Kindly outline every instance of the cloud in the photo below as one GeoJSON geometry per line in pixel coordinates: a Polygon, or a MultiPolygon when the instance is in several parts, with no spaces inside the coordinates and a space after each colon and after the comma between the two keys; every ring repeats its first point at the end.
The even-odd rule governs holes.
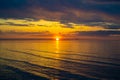
{"type": "Polygon", "coordinates": [[[106,3],[113,2],[120,2],[119,0],[92,0],[90,1],[99,2],[108,2],[106,3]]]}
{"type": "Polygon", "coordinates": [[[27,27],[31,25],[27,24],[20,24],[10,22],[4,23],[2,24],[1,22],[0,25],[4,25],[13,26],[18,26],[27,27]]]}
{"type": "Polygon", "coordinates": [[[107,22],[88,22],[80,23],[76,23],[65,21],[54,21],[41,19],[39,20],[35,20],[27,18],[25,19],[0,19],[1,23],[0,21],[0,30],[4,32],[10,32],[8,31],[17,32],[39,32],[48,31],[52,33],[65,33],[77,31],[98,31],[102,30],[107,31],[120,31],[120,24],[113,23],[107,22]]]}
{"type": "Polygon", "coordinates": [[[79,36],[107,36],[116,35],[120,35],[120,31],[85,31],[81,32],[79,31],[75,31],[77,32],[72,32],[79,36]]]}
{"type": "Polygon", "coordinates": [[[115,0],[114,1],[117,3],[113,3],[109,4],[109,2],[113,2],[113,1],[113,0],[91,0],[95,2],[93,3],[92,1],[90,4],[90,0],[0,0],[0,17],[3,18],[25,18],[42,19],[55,20],[60,21],[65,20],[69,22],[77,22],[75,23],[82,22],[91,22],[96,21],[100,22],[103,21],[107,21],[112,22],[119,23],[118,19],[120,19],[120,12],[119,10],[120,6],[119,1],[115,0]],[[102,3],[100,2],[106,2],[106,4],[98,4],[98,3],[102,3]],[[96,1],[97,3],[95,3],[96,1]]]}
{"type": "Polygon", "coordinates": [[[6,19],[0,18],[1,23],[0,21],[0,27],[5,26],[7,26],[16,27],[14,26],[19,27],[28,27],[33,26],[35,25],[29,22],[31,22],[35,21],[31,19],[26,19],[28,18],[24,19],[11,19],[13,18],[9,19],[6,19]]]}
{"type": "Polygon", "coordinates": [[[85,25],[90,26],[101,26],[105,28],[106,29],[120,29],[120,24],[113,23],[105,22],[88,22],[90,23],[85,23],[85,25]]]}

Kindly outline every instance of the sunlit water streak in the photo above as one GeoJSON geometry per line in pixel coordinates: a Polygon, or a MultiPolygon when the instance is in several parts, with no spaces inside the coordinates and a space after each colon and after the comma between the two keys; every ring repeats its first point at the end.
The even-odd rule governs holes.
{"type": "Polygon", "coordinates": [[[115,80],[119,80],[120,78],[119,76],[120,72],[120,41],[106,41],[100,40],[102,41],[93,40],[95,41],[83,40],[65,40],[61,41],[43,40],[17,40],[13,41],[7,40],[9,41],[0,41],[0,65],[4,65],[12,67],[22,71],[26,72],[40,76],[45,77],[49,79],[64,79],[71,80],[69,79],[82,80],[89,80],[100,79],[115,80]]]}

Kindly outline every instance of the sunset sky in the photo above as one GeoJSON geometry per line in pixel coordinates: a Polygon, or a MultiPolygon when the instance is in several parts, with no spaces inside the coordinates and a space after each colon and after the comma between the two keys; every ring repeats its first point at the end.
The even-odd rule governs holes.
{"type": "Polygon", "coordinates": [[[109,38],[120,39],[120,0],[0,0],[0,39],[2,39],[7,38],[5,39],[12,38],[50,38],[54,36],[55,35],[60,35],[67,38],[97,38],[104,38],[108,37],[109,38]]]}

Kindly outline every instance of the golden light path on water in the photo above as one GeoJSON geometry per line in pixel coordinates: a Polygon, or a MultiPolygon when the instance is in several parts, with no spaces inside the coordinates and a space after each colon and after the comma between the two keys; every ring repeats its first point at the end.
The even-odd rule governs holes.
{"type": "MultiPolygon", "coordinates": [[[[59,38],[55,40],[57,41],[55,42],[56,44],[56,51],[54,52],[59,53],[59,38]]],[[[56,54],[56,57],[60,57],[60,54],[56,54]]]]}

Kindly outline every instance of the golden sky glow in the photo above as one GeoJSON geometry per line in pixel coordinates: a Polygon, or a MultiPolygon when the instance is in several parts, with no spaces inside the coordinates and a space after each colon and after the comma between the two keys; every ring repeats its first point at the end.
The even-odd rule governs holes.
{"type": "Polygon", "coordinates": [[[0,24],[4,24],[2,25],[0,25],[1,26],[3,27],[0,27],[0,30],[6,32],[10,31],[19,32],[39,32],[48,31],[52,33],[66,33],[76,31],[92,31],[103,30],[104,28],[99,26],[98,28],[98,26],[94,27],[94,28],[90,26],[86,26],[82,24],[69,23],[72,27],[72,28],[65,24],[61,23],[57,21],[51,21],[45,20],[41,19],[43,20],[34,21],[30,20],[32,21],[21,20],[17,20],[9,19],[8,20],[0,19],[0,24]]]}
{"type": "MultiPolygon", "coordinates": [[[[37,20],[21,19],[0,19],[0,32],[3,33],[8,33],[3,35],[0,35],[0,38],[44,38],[48,39],[54,37],[55,34],[55,40],[59,40],[61,37],[62,34],[62,39],[64,38],[69,39],[78,38],[78,35],[77,37],[76,33],[77,31],[79,36],[79,32],[85,32],[84,34],[88,36],[92,33],[90,33],[89,32],[94,32],[105,31],[103,32],[111,31],[113,31],[111,30],[116,31],[116,29],[108,29],[103,26],[94,26],[90,25],[73,23],[73,22],[64,23],[57,21],[44,20],[44,19],[37,20]],[[24,35],[22,34],[20,33],[24,33],[24,35]],[[86,32],[88,32],[87,35],[86,32]],[[64,37],[63,35],[64,33],[64,37]]],[[[95,33],[93,33],[91,34],[93,35],[97,34],[95,33]]],[[[120,29],[117,29],[117,31],[120,31],[120,29]]],[[[97,33],[98,34],[101,35],[101,33],[97,33]]],[[[104,36],[104,33],[103,34],[104,36]]]]}

